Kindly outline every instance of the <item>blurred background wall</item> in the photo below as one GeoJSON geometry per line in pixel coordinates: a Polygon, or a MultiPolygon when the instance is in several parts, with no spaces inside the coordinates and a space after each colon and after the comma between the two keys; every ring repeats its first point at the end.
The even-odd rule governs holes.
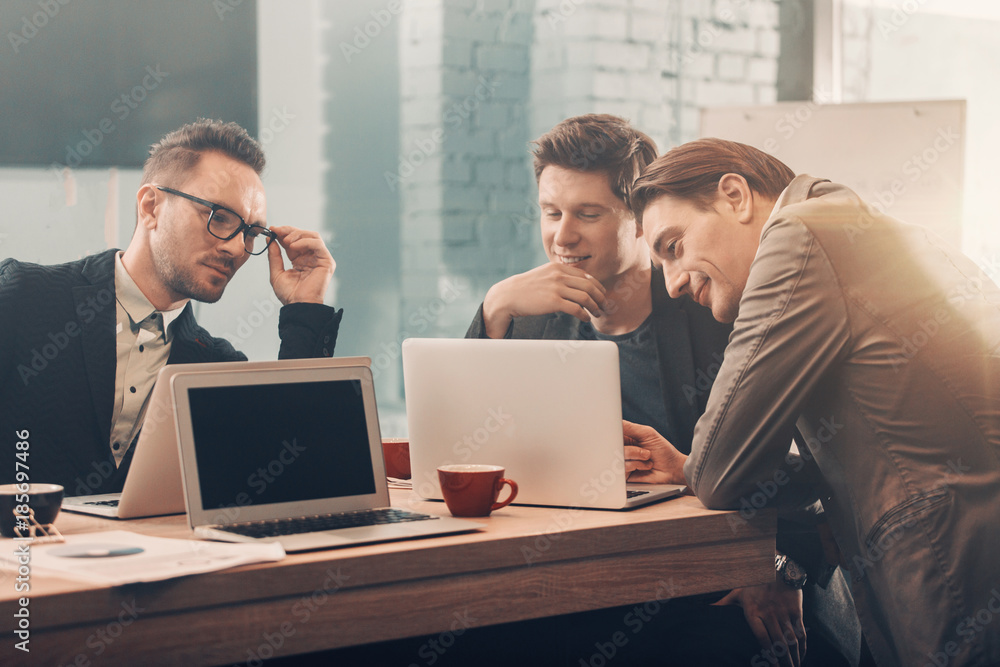
{"type": "MultiPolygon", "coordinates": [[[[651,135],[663,150],[698,136],[700,108],[759,105],[795,100],[830,102],[955,99],[968,100],[964,208],[961,245],[996,281],[1000,276],[1000,233],[987,206],[994,155],[1000,148],[1000,128],[990,120],[1000,111],[1000,48],[992,37],[1000,28],[1000,8],[985,0],[367,0],[332,2],[313,0],[188,0],[178,3],[206,29],[222,30],[240,20],[252,27],[256,55],[219,73],[218,97],[245,66],[256,70],[256,133],[266,149],[269,222],[320,230],[338,264],[328,302],[346,309],[336,354],[372,356],[385,435],[404,434],[400,341],[411,336],[461,336],[491,284],[543,262],[529,142],[563,118],[592,111],[620,114],[651,135]]],[[[66,163],[22,164],[0,164],[0,255],[47,263],[67,261],[107,248],[125,246],[132,232],[139,171],[133,164],[66,168],[66,163]]],[[[38,72],[35,95],[65,83],[47,74],[65,65],[46,46],[46,36],[68,31],[95,45],[94,4],[16,1],[0,11],[0,91],[9,96],[6,78],[28,66],[38,72]]],[[[216,335],[225,336],[253,359],[273,358],[277,349],[277,305],[268,284],[266,261],[258,257],[245,266],[217,305],[197,305],[197,318],[216,335]]],[[[168,103],[194,75],[173,62],[189,50],[181,38],[173,50],[149,52],[143,62],[169,72],[131,108],[132,120],[177,108],[200,109],[168,103]]],[[[134,22],[123,29],[131,48],[143,49],[145,31],[156,31],[157,3],[132,3],[134,22]]],[[[0,117],[0,143],[14,141],[16,108],[0,117]]],[[[109,69],[91,68],[91,89],[115,74],[109,69]]],[[[59,129],[83,140],[91,124],[59,129]]],[[[29,119],[38,129],[52,128],[52,120],[41,115],[29,119]]],[[[140,135],[133,140],[147,146],[160,137],[140,135]]],[[[131,81],[120,92],[133,95],[131,81]]]]}

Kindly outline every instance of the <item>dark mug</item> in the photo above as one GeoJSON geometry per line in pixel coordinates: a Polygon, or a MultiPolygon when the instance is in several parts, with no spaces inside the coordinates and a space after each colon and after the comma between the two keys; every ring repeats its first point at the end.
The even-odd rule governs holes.
{"type": "Polygon", "coordinates": [[[17,537],[16,529],[21,521],[21,534],[26,537],[29,533],[25,526],[30,526],[29,513],[33,514],[35,521],[40,524],[52,524],[60,511],[64,491],[63,487],[55,484],[29,483],[12,484],[0,485],[0,534],[7,537],[17,537]]]}

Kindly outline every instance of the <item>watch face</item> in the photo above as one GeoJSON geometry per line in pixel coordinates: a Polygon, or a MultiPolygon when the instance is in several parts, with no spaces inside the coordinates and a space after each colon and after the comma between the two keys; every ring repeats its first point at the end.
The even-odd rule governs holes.
{"type": "Polygon", "coordinates": [[[802,579],[803,573],[795,562],[790,560],[786,560],[786,573],[789,578],[796,581],[802,579]]]}

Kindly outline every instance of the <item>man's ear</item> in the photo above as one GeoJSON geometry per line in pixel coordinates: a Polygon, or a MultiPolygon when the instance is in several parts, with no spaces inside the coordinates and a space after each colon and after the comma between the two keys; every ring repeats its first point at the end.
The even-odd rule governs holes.
{"type": "Polygon", "coordinates": [[[157,207],[158,200],[156,188],[151,183],[146,183],[141,186],[137,192],[137,230],[140,226],[146,229],[155,229],[159,211],[157,207]]]}
{"type": "Polygon", "coordinates": [[[738,222],[746,224],[752,221],[754,212],[753,201],[753,193],[745,178],[741,175],[729,172],[720,178],[717,193],[719,200],[733,211],[738,222]]]}

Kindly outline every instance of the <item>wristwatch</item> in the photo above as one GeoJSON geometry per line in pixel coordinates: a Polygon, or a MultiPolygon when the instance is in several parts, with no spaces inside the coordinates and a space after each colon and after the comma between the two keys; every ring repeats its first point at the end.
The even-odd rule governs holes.
{"type": "Polygon", "coordinates": [[[794,589],[802,589],[807,581],[807,575],[804,569],[799,566],[794,560],[782,554],[775,554],[775,568],[778,576],[784,584],[794,589]]]}

